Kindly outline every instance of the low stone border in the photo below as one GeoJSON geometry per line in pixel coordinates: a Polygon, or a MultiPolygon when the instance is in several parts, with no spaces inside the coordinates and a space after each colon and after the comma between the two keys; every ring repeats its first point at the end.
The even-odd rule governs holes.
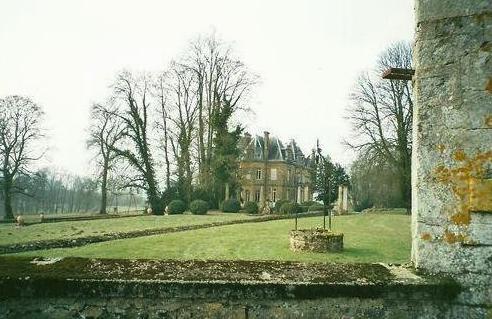
{"type": "MultiPolygon", "coordinates": [[[[39,250],[43,250],[57,248],[66,248],[77,247],[100,242],[156,235],[193,230],[230,225],[248,223],[263,222],[275,220],[290,219],[294,218],[294,215],[266,215],[255,218],[235,220],[193,225],[141,230],[126,232],[106,233],[108,234],[82,237],[67,239],[60,239],[36,241],[6,245],[0,245],[0,254],[5,254],[39,250]]],[[[300,214],[297,217],[313,217],[323,215],[319,212],[306,213],[300,214]]]]}
{"type": "MultiPolygon", "coordinates": [[[[133,213],[131,214],[126,214],[122,215],[118,214],[106,214],[96,215],[80,216],[76,216],[56,217],[44,217],[43,221],[35,221],[25,222],[25,225],[32,225],[44,223],[51,223],[71,221],[97,220],[104,219],[126,218],[131,217],[136,217],[144,215],[143,213],[133,213]]],[[[0,223],[16,223],[16,220],[1,220],[0,223]]],[[[23,215],[26,216],[28,215],[23,215]]]]}
{"type": "MultiPolygon", "coordinates": [[[[117,283],[132,282],[188,283],[196,286],[199,282],[211,286],[215,284],[233,284],[250,285],[262,284],[286,286],[285,294],[296,293],[288,285],[310,285],[314,288],[327,284],[346,289],[326,290],[320,295],[320,290],[315,289],[311,292],[307,289],[302,291],[302,297],[307,298],[338,295],[338,294],[363,297],[366,292],[373,298],[382,287],[413,286],[418,289],[423,286],[445,288],[438,296],[445,298],[454,295],[459,288],[456,283],[449,279],[436,276],[432,278],[417,274],[410,268],[380,264],[307,263],[290,261],[250,261],[190,260],[186,261],[172,260],[160,260],[102,259],[71,257],[63,258],[43,258],[2,256],[0,260],[0,287],[8,282],[15,281],[19,284],[50,280],[60,280],[65,282],[65,289],[70,289],[69,281],[101,282],[113,282],[117,283]],[[365,291],[360,289],[364,287],[369,288],[365,291]],[[351,286],[358,287],[352,291],[351,286]]],[[[9,296],[24,295],[34,292],[21,289],[16,285],[4,290],[9,296]]],[[[64,292],[43,285],[39,287],[42,294],[54,295],[64,295],[64,292]]],[[[79,286],[75,285],[77,294],[79,286]]]]}
{"type": "Polygon", "coordinates": [[[43,222],[39,222],[42,223],[51,223],[69,221],[78,221],[91,220],[108,219],[121,218],[136,217],[144,215],[143,212],[139,212],[141,213],[123,214],[125,215],[115,214],[105,214],[97,215],[85,216],[63,217],[52,217],[44,218],[43,222]]]}
{"type": "Polygon", "coordinates": [[[316,264],[293,262],[263,261],[136,260],[79,258],[49,259],[18,257],[0,257],[0,318],[92,318],[96,319],[139,318],[214,318],[224,319],[235,318],[399,318],[404,319],[427,318],[463,318],[472,312],[464,308],[455,316],[444,315],[443,310],[453,314],[452,304],[460,290],[458,284],[450,279],[419,275],[411,269],[377,264],[316,264]]]}
{"type": "MultiPolygon", "coordinates": [[[[43,221],[31,221],[25,222],[25,226],[46,223],[51,223],[71,221],[97,220],[104,219],[126,218],[131,217],[135,217],[142,216],[144,213],[134,213],[132,214],[123,214],[125,215],[113,214],[92,215],[84,216],[76,216],[56,217],[44,217],[43,221]]],[[[0,220],[0,224],[8,224],[10,223],[13,224],[17,222],[14,220],[0,220]]],[[[23,216],[28,216],[27,214],[23,216]]]]}

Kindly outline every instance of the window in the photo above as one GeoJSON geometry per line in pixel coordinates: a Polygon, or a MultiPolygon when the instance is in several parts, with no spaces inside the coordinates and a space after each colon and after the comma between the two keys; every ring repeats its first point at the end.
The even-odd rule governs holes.
{"type": "Polygon", "coordinates": [[[277,191],[276,188],[273,188],[272,191],[272,201],[275,202],[276,202],[277,191]]]}
{"type": "Polygon", "coordinates": [[[273,181],[277,180],[277,170],[276,168],[272,168],[271,171],[271,180],[273,181]]]}
{"type": "Polygon", "coordinates": [[[261,191],[257,190],[255,192],[255,201],[258,202],[260,201],[260,192],[261,191]]]}
{"type": "Polygon", "coordinates": [[[257,180],[261,180],[262,178],[262,171],[261,169],[257,169],[256,176],[257,180]]]}

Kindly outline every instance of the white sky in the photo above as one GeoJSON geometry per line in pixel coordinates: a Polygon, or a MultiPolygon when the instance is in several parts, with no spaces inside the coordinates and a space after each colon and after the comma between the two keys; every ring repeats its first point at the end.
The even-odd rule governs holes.
{"type": "Polygon", "coordinates": [[[350,135],[349,124],[343,118],[350,90],[360,71],[373,67],[379,53],[393,41],[413,40],[413,0],[298,0],[190,1],[88,1],[62,0],[54,1],[0,0],[0,96],[19,94],[30,96],[45,109],[50,149],[48,156],[49,164],[80,174],[90,173],[89,155],[85,148],[90,103],[104,99],[107,89],[116,72],[124,68],[135,70],[156,71],[163,70],[172,58],[183,52],[189,40],[198,34],[216,30],[217,35],[227,41],[233,41],[238,55],[253,70],[261,76],[261,83],[250,105],[256,114],[247,121],[249,132],[261,134],[265,129],[286,141],[294,137],[308,154],[319,136],[323,149],[337,161],[348,164],[353,156],[340,142],[350,135]]]}

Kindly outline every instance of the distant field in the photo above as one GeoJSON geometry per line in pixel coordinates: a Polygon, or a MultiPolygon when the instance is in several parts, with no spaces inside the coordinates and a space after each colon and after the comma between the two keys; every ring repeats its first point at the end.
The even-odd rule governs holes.
{"type": "MultiPolygon", "coordinates": [[[[292,260],[308,262],[377,262],[402,263],[410,260],[410,217],[402,214],[379,213],[375,214],[364,214],[334,217],[334,231],[344,233],[345,252],[328,254],[316,253],[293,253],[288,248],[288,233],[294,226],[294,220],[282,220],[258,223],[225,226],[175,233],[100,243],[74,248],[37,251],[21,254],[35,256],[72,256],[110,258],[140,258],[163,259],[217,259],[228,260],[232,259],[251,260],[292,260]]],[[[322,227],[322,216],[299,219],[299,228],[322,227]]],[[[176,223],[185,223],[193,221],[195,216],[171,216],[176,218],[176,223]]],[[[158,220],[164,221],[166,217],[157,217],[158,220]]],[[[135,226],[142,222],[135,219],[135,226]]],[[[213,216],[203,216],[208,218],[213,216]]]]}
{"type": "Polygon", "coordinates": [[[191,225],[224,221],[251,218],[244,214],[229,214],[216,212],[205,215],[180,215],[158,216],[143,216],[122,218],[94,220],[74,221],[66,221],[54,223],[45,223],[26,226],[18,228],[13,224],[0,224],[0,245],[29,242],[39,240],[75,238],[114,232],[120,232],[149,229],[169,227],[175,227],[185,225],[191,225]]]}

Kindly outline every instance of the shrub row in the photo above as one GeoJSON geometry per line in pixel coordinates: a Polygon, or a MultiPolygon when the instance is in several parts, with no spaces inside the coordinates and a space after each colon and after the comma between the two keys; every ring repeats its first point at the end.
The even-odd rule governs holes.
{"type": "MultiPolygon", "coordinates": [[[[306,202],[301,205],[297,203],[284,200],[280,200],[275,203],[274,210],[275,213],[286,214],[294,214],[303,212],[322,211],[323,209],[323,205],[316,202],[306,202]]],[[[191,213],[199,215],[206,214],[209,208],[208,202],[199,199],[191,202],[189,206],[191,213]]],[[[222,202],[220,208],[223,212],[232,213],[238,213],[241,209],[240,202],[236,199],[229,199],[222,202]]],[[[182,214],[186,209],[186,204],[181,200],[174,200],[169,203],[166,211],[170,214],[182,214]]],[[[243,211],[249,214],[256,214],[259,210],[259,205],[255,202],[249,201],[244,204],[243,211]]]]}
{"type": "MultiPolygon", "coordinates": [[[[207,202],[203,200],[195,200],[190,203],[189,207],[190,211],[194,214],[201,215],[206,214],[209,208],[209,206],[207,202]]],[[[184,201],[180,200],[173,200],[168,204],[167,209],[167,213],[170,214],[182,214],[186,209],[186,205],[184,201]]]]}
{"type": "MultiPolygon", "coordinates": [[[[323,205],[316,202],[307,202],[303,203],[300,205],[297,203],[293,202],[283,201],[280,206],[280,207],[277,212],[283,214],[293,214],[305,212],[322,211],[323,209],[323,205]]],[[[276,207],[277,209],[277,204],[276,207]]]]}

